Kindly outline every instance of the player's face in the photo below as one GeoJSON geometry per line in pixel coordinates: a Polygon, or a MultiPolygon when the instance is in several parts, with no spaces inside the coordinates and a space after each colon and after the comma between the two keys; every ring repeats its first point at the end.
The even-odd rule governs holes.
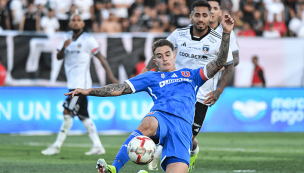
{"type": "Polygon", "coordinates": [[[69,25],[72,30],[75,31],[83,29],[83,28],[85,25],[83,21],[80,17],[79,15],[75,15],[70,21],[69,25]]]}
{"type": "Polygon", "coordinates": [[[210,16],[210,12],[208,8],[209,7],[205,7],[201,6],[203,7],[195,7],[190,15],[190,19],[193,23],[193,25],[194,29],[198,31],[198,32],[202,32],[206,30],[209,25],[210,16]]]}
{"type": "Polygon", "coordinates": [[[211,12],[210,23],[218,22],[219,18],[222,14],[222,11],[220,7],[218,2],[214,1],[209,1],[208,3],[210,4],[211,8],[211,12]]]}
{"type": "Polygon", "coordinates": [[[168,72],[176,70],[175,66],[175,62],[176,58],[172,50],[169,46],[163,46],[155,49],[154,56],[154,61],[159,68],[160,71],[164,72],[168,72]]]}

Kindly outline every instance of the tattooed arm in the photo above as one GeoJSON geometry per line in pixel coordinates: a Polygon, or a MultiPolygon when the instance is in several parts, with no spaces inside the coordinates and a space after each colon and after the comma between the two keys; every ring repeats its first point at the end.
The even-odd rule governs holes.
{"type": "Polygon", "coordinates": [[[130,94],[134,92],[132,90],[129,85],[130,84],[124,83],[122,84],[113,84],[107,85],[103,87],[99,88],[83,89],[78,88],[75,90],[65,94],[67,96],[73,97],[76,96],[89,96],[87,95],[94,96],[104,97],[111,96],[118,96],[126,94],[130,94]]]}
{"type": "Polygon", "coordinates": [[[234,67],[235,65],[236,67],[239,63],[239,51],[237,50],[232,52],[233,56],[234,67]]]}
{"type": "Polygon", "coordinates": [[[212,105],[216,102],[221,94],[225,88],[230,82],[234,74],[234,66],[235,65],[231,64],[227,66],[226,66],[219,84],[217,89],[216,90],[211,92],[206,95],[207,99],[204,102],[204,104],[212,106],[210,105],[212,105]]]}

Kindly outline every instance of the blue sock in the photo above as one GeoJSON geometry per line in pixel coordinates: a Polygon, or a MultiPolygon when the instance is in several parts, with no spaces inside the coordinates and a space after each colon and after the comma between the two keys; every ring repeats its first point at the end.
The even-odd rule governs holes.
{"type": "Polygon", "coordinates": [[[116,169],[117,173],[118,173],[121,168],[128,162],[129,158],[127,151],[127,147],[129,143],[131,140],[132,139],[137,136],[144,135],[138,130],[133,131],[132,133],[123,144],[118,153],[116,156],[116,157],[112,165],[116,167],[116,169]]]}

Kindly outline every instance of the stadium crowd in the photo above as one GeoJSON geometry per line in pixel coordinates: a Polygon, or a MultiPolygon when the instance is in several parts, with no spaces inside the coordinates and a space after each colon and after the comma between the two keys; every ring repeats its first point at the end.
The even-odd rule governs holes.
{"type": "MultiPolygon", "coordinates": [[[[43,31],[49,34],[59,31],[65,31],[69,30],[68,25],[69,17],[78,9],[86,25],[85,30],[89,32],[105,32],[109,33],[126,32],[172,32],[174,29],[184,27],[190,24],[189,13],[190,6],[194,0],[63,0],[0,0],[0,14],[1,30],[39,31],[43,31]]],[[[304,35],[304,0],[222,0],[222,9],[224,14],[227,13],[231,14],[235,21],[235,31],[238,36],[250,37],[261,36],[274,38],[275,37],[292,37],[304,35]]]]}

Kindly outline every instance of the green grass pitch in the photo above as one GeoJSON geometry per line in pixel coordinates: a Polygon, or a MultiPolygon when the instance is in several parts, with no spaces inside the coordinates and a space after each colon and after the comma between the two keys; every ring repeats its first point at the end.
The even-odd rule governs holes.
{"type": "MultiPolygon", "coordinates": [[[[273,173],[297,173],[304,172],[304,133],[200,133],[198,136],[200,151],[196,164],[196,168],[193,173],[209,172],[222,173],[244,172],[273,173]]],[[[39,152],[55,141],[57,135],[43,136],[25,136],[5,134],[0,134],[0,173],[79,173],[97,172],[95,166],[97,159],[101,157],[105,158],[107,162],[111,164],[115,156],[121,145],[129,135],[116,135],[110,136],[104,135],[100,135],[101,140],[106,149],[106,154],[102,156],[85,156],[84,153],[90,149],[91,141],[87,135],[68,136],[61,149],[61,153],[54,156],[44,156],[39,152]]],[[[140,170],[147,170],[147,166],[139,166],[129,161],[120,171],[122,173],[136,173],[140,170]]],[[[149,171],[149,173],[157,173],[163,171],[149,171]]]]}

